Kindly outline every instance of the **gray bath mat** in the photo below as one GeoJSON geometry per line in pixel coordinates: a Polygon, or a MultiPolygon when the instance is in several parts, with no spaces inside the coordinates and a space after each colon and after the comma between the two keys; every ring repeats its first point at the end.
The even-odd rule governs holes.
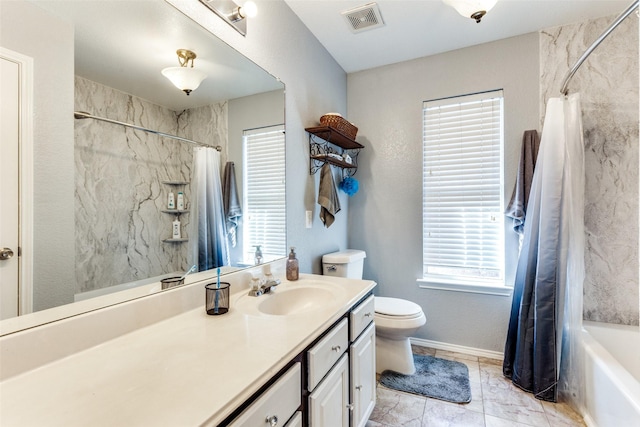
{"type": "Polygon", "coordinates": [[[413,355],[417,371],[412,375],[404,375],[388,369],[381,374],[380,383],[385,386],[397,390],[425,396],[455,403],[467,403],[471,401],[471,393],[467,366],[462,363],[424,355],[413,355]]]}

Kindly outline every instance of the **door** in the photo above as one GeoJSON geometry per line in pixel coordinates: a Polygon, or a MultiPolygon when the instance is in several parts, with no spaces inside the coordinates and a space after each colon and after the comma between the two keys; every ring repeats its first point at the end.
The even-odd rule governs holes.
{"type": "Polygon", "coordinates": [[[376,396],[375,350],[375,324],[372,322],[368,327],[350,348],[350,353],[351,367],[350,371],[351,377],[351,392],[353,407],[353,427],[364,427],[375,406],[376,396]]]}
{"type": "Polygon", "coordinates": [[[18,315],[19,265],[18,257],[19,231],[19,188],[18,184],[19,146],[19,101],[20,71],[19,64],[1,56],[0,81],[0,189],[0,319],[4,319],[18,315]]]}
{"type": "Polygon", "coordinates": [[[31,271],[32,258],[30,245],[25,259],[24,242],[32,241],[32,223],[30,214],[32,203],[32,166],[33,140],[32,129],[33,121],[31,115],[33,100],[33,59],[19,53],[0,47],[0,319],[32,312],[31,271]]]}

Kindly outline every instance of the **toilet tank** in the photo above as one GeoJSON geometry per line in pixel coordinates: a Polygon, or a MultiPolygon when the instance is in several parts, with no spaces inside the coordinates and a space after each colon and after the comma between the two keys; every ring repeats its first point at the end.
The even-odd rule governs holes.
{"type": "Polygon", "coordinates": [[[366,257],[366,252],[359,250],[347,249],[349,250],[335,252],[323,255],[322,259],[324,275],[357,279],[362,279],[364,257],[366,257]]]}

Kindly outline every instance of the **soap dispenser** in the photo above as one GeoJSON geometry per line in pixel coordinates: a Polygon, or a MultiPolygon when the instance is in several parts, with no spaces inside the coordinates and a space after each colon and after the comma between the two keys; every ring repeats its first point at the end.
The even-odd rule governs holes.
{"type": "Polygon", "coordinates": [[[254,255],[254,264],[257,265],[258,265],[263,263],[263,255],[261,249],[261,245],[259,245],[255,246],[256,249],[254,255]]]}
{"type": "Polygon", "coordinates": [[[299,263],[296,257],[295,248],[291,246],[291,251],[287,260],[286,267],[286,276],[287,280],[292,281],[298,280],[299,276],[299,263]]]}

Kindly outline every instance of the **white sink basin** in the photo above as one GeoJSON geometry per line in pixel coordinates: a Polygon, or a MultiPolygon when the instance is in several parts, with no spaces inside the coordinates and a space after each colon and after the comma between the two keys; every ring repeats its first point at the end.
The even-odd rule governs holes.
{"type": "Polygon", "coordinates": [[[334,298],[334,294],[329,290],[317,287],[298,287],[280,291],[277,290],[262,296],[257,308],[262,313],[272,315],[287,315],[307,312],[314,309],[321,308],[330,303],[334,298]]]}
{"type": "Polygon", "coordinates": [[[300,280],[296,282],[284,282],[269,293],[256,297],[245,295],[240,296],[236,302],[236,308],[244,312],[257,315],[285,316],[309,313],[310,312],[330,308],[338,302],[344,291],[340,286],[325,282],[310,280],[300,280]]]}

